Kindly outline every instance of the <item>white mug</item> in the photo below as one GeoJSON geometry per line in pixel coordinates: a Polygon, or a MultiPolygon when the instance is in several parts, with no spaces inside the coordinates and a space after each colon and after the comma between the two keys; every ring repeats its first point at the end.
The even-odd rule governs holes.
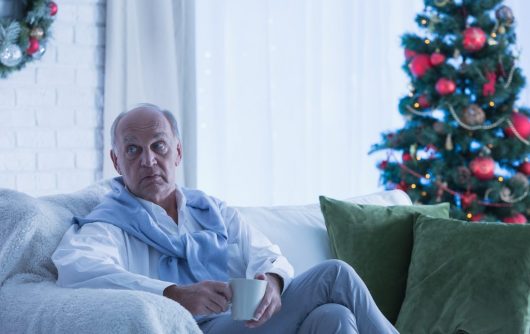
{"type": "Polygon", "coordinates": [[[232,291],[232,301],[231,312],[233,320],[250,320],[254,319],[254,314],[266,291],[267,281],[263,280],[240,278],[235,278],[230,280],[229,285],[232,291]]]}

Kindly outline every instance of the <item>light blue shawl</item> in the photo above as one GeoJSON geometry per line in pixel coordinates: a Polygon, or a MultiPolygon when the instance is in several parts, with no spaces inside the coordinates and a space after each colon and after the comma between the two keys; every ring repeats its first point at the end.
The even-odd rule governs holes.
{"type": "Polygon", "coordinates": [[[111,181],[112,190],[94,210],[83,218],[74,217],[74,221],[81,226],[88,223],[103,222],[117,226],[126,232],[158,250],[162,255],[160,259],[159,274],[161,280],[173,282],[177,284],[190,284],[205,280],[228,281],[227,256],[227,231],[220,210],[221,203],[198,190],[182,189],[186,199],[186,204],[192,216],[204,230],[179,236],[166,234],[160,227],[155,214],[141,203],[138,199],[127,190],[120,176],[111,181]]]}

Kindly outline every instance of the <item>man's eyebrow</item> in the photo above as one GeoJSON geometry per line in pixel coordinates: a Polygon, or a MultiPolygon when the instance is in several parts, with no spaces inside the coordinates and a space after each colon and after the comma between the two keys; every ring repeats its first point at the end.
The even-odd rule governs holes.
{"type": "MultiPolygon", "coordinates": [[[[124,142],[127,143],[135,142],[137,141],[137,137],[133,135],[126,135],[124,138],[124,142]]],[[[153,137],[155,139],[166,138],[169,136],[164,132],[156,132],[153,137]]]]}
{"type": "Polygon", "coordinates": [[[136,136],[132,135],[128,135],[124,137],[124,142],[126,143],[135,142],[137,140],[136,136]]]}
{"type": "Polygon", "coordinates": [[[163,138],[167,137],[167,134],[164,132],[159,132],[155,134],[154,137],[155,138],[163,138]]]}

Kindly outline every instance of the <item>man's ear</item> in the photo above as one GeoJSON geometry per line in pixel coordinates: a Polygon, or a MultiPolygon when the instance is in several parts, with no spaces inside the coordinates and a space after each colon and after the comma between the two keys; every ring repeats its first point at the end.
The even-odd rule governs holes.
{"type": "Polygon", "coordinates": [[[180,163],[182,159],[182,146],[180,142],[180,140],[177,144],[177,155],[175,163],[175,167],[176,166],[180,165],[180,163]]]}
{"type": "Polygon", "coordinates": [[[113,163],[115,169],[118,173],[118,174],[122,175],[122,174],[119,167],[118,163],[117,159],[118,160],[116,155],[114,151],[111,148],[110,152],[110,156],[113,163]]]}

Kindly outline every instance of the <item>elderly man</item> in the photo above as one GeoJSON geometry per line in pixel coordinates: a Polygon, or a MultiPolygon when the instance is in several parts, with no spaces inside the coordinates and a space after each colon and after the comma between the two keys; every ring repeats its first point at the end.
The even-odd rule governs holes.
{"type": "Polygon", "coordinates": [[[177,123],[171,113],[149,104],[142,104],[118,116],[111,129],[112,149],[110,153],[115,169],[121,176],[112,181],[112,190],[87,217],[73,219],[77,222],[67,231],[52,258],[59,272],[57,284],[64,287],[108,288],[142,290],[165,296],[181,304],[194,316],[202,330],[208,333],[397,333],[380,312],[364,284],[351,267],[340,261],[327,261],[294,278],[292,267],[276,246],[242,220],[237,211],[222,202],[199,191],[180,187],[175,183],[175,172],[181,161],[182,152],[177,123]],[[267,281],[266,292],[255,314],[255,320],[243,322],[233,321],[227,311],[231,301],[231,290],[226,282],[232,277],[256,278],[267,281]]]}

